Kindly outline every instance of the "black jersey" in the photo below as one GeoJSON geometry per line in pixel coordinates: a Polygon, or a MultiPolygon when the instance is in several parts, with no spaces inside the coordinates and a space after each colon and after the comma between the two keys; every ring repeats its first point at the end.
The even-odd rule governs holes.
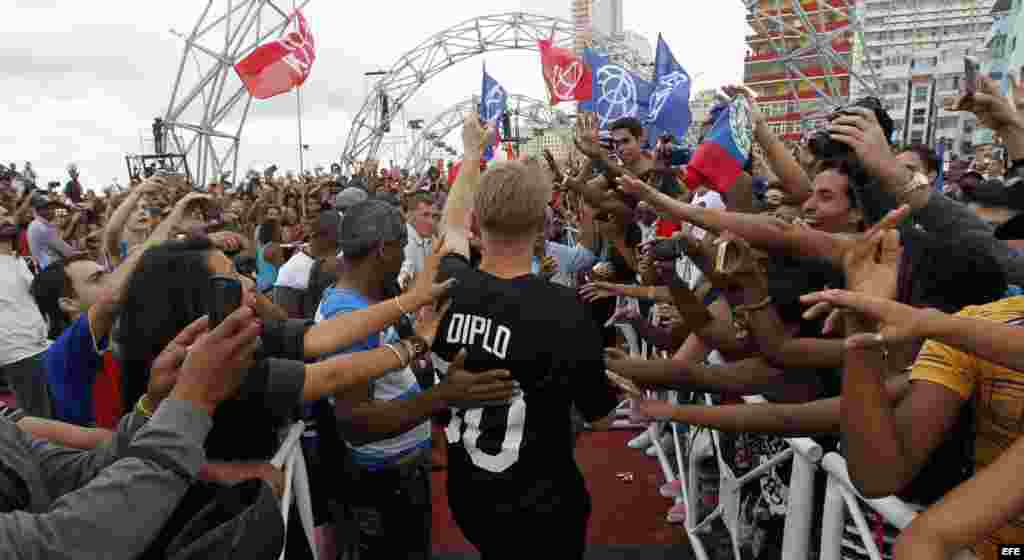
{"type": "Polygon", "coordinates": [[[616,394],[605,377],[601,333],[585,306],[579,302],[574,291],[531,275],[505,280],[474,269],[464,257],[450,254],[442,260],[440,276],[459,280],[451,291],[452,305],[442,320],[433,348],[439,373],[444,376],[448,364],[462,348],[467,349],[466,370],[479,372],[495,369],[508,369],[519,384],[523,394],[505,406],[454,411],[447,433],[451,451],[449,458],[449,481],[486,480],[507,482],[508,489],[550,478],[549,474],[568,466],[576,473],[572,442],[571,403],[575,405],[589,422],[609,415],[617,404],[616,394]]]}

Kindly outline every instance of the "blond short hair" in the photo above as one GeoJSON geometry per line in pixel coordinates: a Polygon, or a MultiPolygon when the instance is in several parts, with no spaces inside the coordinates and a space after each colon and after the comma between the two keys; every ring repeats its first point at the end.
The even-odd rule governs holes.
{"type": "Polygon", "coordinates": [[[537,231],[542,229],[545,223],[545,210],[551,198],[553,186],[536,160],[528,160],[524,162],[514,161],[498,163],[486,171],[481,178],[480,187],[474,202],[474,209],[482,231],[508,239],[518,239],[534,235],[537,231]]]}

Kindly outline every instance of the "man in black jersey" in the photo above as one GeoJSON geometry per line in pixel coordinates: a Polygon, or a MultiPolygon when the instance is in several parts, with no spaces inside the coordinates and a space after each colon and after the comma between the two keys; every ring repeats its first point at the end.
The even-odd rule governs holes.
{"type": "Polygon", "coordinates": [[[558,558],[583,558],[590,499],[573,455],[570,407],[573,403],[598,430],[609,426],[618,398],[606,379],[600,330],[572,290],[531,275],[533,243],[545,224],[545,208],[553,187],[534,163],[500,162],[480,178],[478,166],[484,134],[475,115],[469,115],[463,132],[466,160],[447,200],[443,224],[447,244],[456,251],[441,262],[441,275],[459,280],[451,292],[452,300],[434,343],[435,361],[442,376],[460,350],[466,349],[465,368],[471,372],[499,368],[510,370],[522,393],[503,406],[455,409],[446,431],[449,447],[448,503],[460,528],[486,559],[523,558],[531,552],[557,550],[558,558]],[[480,235],[482,259],[477,269],[470,265],[468,239],[471,222],[480,235]]]}

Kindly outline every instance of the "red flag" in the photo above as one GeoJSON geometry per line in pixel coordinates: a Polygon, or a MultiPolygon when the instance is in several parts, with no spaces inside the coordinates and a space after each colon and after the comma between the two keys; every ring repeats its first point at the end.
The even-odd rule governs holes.
{"type": "Polygon", "coordinates": [[[297,9],[281,38],[260,46],[235,65],[236,72],[252,96],[258,99],[266,99],[288,91],[303,84],[308,77],[315,58],[314,40],[306,19],[297,9]]]}
{"type": "Polygon", "coordinates": [[[552,105],[568,101],[585,101],[592,99],[592,80],[591,71],[582,58],[575,55],[572,51],[552,46],[552,40],[545,39],[538,41],[541,57],[544,78],[551,100],[552,105]]]}

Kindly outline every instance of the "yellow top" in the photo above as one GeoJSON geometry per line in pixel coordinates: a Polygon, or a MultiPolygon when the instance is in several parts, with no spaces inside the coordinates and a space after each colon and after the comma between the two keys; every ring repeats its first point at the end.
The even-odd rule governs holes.
{"type": "MultiPolygon", "coordinates": [[[[1024,429],[1024,372],[1016,371],[986,361],[936,341],[927,341],[912,368],[910,376],[911,380],[924,380],[944,386],[956,392],[966,400],[973,397],[976,410],[975,466],[977,471],[990,464],[1019,437],[1024,429]]],[[[981,306],[972,306],[964,309],[957,315],[1024,326],[1024,297],[1013,297],[981,306]]],[[[1024,517],[1015,520],[974,547],[979,560],[998,559],[998,544],[1024,543],[1024,517]]]]}

